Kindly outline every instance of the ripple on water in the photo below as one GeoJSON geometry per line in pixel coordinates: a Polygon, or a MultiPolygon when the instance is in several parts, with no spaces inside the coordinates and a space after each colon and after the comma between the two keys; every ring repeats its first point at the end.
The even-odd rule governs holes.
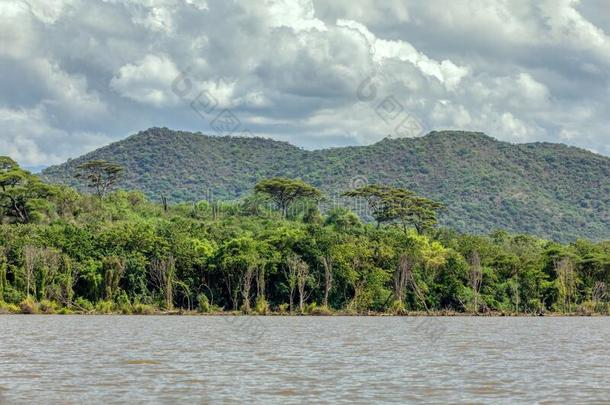
{"type": "Polygon", "coordinates": [[[124,364],[131,365],[158,365],[162,363],[160,361],[143,359],[135,359],[133,360],[128,360],[124,361],[124,364]]]}
{"type": "Polygon", "coordinates": [[[216,402],[253,401],[269,403],[300,402],[371,402],[380,403],[412,401],[461,403],[486,402],[603,402],[610,398],[610,345],[606,344],[610,329],[610,318],[437,318],[433,326],[443,334],[431,337],[420,329],[422,319],[402,318],[331,317],[266,317],[252,322],[243,317],[231,323],[221,317],[37,316],[0,318],[0,403],[44,403],[196,402],[216,402]]]}

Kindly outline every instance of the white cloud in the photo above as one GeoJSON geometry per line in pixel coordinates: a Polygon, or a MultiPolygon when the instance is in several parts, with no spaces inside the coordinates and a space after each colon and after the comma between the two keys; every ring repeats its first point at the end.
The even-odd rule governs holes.
{"type": "Polygon", "coordinates": [[[5,154],[17,160],[20,164],[28,166],[35,166],[61,163],[68,157],[76,157],[93,149],[107,144],[111,139],[104,134],[89,132],[72,132],[50,126],[48,112],[43,105],[30,109],[18,109],[0,108],[0,126],[4,129],[0,134],[0,148],[1,154],[5,154]]]}
{"type": "Polygon", "coordinates": [[[322,21],[314,17],[315,11],[311,0],[265,0],[265,4],[268,6],[269,16],[268,24],[272,27],[288,27],[298,32],[314,29],[321,31],[326,31],[326,26],[322,21]]]}
{"type": "Polygon", "coordinates": [[[76,118],[88,115],[97,116],[106,113],[106,106],[97,93],[89,89],[86,77],[79,75],[70,75],[63,71],[57,64],[44,59],[34,59],[29,62],[34,75],[43,84],[41,87],[45,89],[47,94],[41,102],[53,105],[62,110],[72,115],[76,118]]]}
{"type": "Polygon", "coordinates": [[[455,2],[402,0],[266,1],[211,2],[200,0],[106,0],[102,2],[78,1],[8,0],[0,2],[0,106],[4,128],[1,153],[11,153],[32,164],[57,162],[80,151],[153,125],[211,132],[209,123],[221,109],[230,108],[246,129],[311,148],[374,142],[395,131],[400,119],[409,116],[419,120],[426,130],[453,128],[484,131],[490,135],[513,142],[560,141],[610,154],[608,127],[610,84],[610,39],[596,18],[596,6],[567,0],[535,2],[519,0],[455,2]],[[216,110],[202,116],[191,110],[190,101],[204,90],[217,102],[216,110]],[[172,91],[172,82],[187,68],[190,91],[181,97],[172,91]],[[380,115],[380,105],[389,99],[396,105],[397,116],[390,120],[380,115]],[[359,91],[365,83],[374,96],[364,99],[359,91]],[[84,148],[72,146],[82,136],[84,148]]]}
{"type": "Polygon", "coordinates": [[[451,90],[455,89],[464,76],[469,72],[466,67],[458,66],[449,60],[444,60],[440,62],[432,59],[420,52],[408,42],[400,40],[389,40],[379,39],[362,24],[354,21],[338,19],[337,25],[355,30],[364,37],[370,46],[373,60],[379,64],[383,65],[387,59],[393,59],[408,62],[414,65],[425,75],[434,77],[444,84],[447,89],[451,90]]]}
{"type": "Polygon", "coordinates": [[[178,97],[172,93],[171,88],[172,82],[179,76],[180,72],[172,60],[166,56],[149,54],[139,61],[133,64],[127,64],[121,67],[117,73],[110,82],[110,87],[121,95],[143,104],[148,104],[157,107],[172,105],[177,103],[178,97]]]}

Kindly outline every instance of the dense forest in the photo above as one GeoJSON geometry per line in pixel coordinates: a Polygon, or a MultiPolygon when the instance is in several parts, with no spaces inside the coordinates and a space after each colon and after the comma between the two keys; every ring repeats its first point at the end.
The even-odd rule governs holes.
{"type": "Polygon", "coordinates": [[[498,141],[481,133],[452,131],[433,132],[421,138],[403,139],[385,139],[372,145],[307,151],[283,142],[259,138],[218,137],[159,128],[152,128],[58,166],[50,167],[41,174],[47,182],[70,185],[86,192],[85,184],[74,176],[79,165],[90,160],[107,160],[120,164],[128,170],[118,185],[124,190],[141,190],[150,200],[160,202],[164,196],[168,201],[177,203],[207,199],[236,200],[248,195],[258,181],[275,177],[299,178],[322,190],[327,196],[348,204],[353,202],[339,196],[358,183],[382,184],[409,189],[443,203],[448,209],[439,214],[440,225],[468,233],[488,234],[496,229],[504,229],[513,233],[526,233],[547,239],[571,243],[581,237],[597,241],[610,240],[610,158],[573,147],[549,143],[513,144],[498,141]]]}
{"type": "Polygon", "coordinates": [[[0,312],[47,313],[155,313],[160,311],[183,313],[218,313],[222,311],[258,314],[457,313],[543,314],[547,313],[608,314],[610,310],[610,242],[576,241],[566,245],[526,235],[496,231],[486,236],[460,233],[437,224],[438,215],[451,208],[405,188],[371,184],[345,191],[343,198],[360,202],[374,222],[363,222],[355,212],[338,205],[319,209],[328,197],[316,187],[301,180],[282,178],[261,179],[245,197],[233,202],[201,201],[194,203],[150,202],[142,192],[115,190],[122,177],[128,175],[123,167],[101,160],[80,163],[76,175],[88,188],[85,194],[64,185],[53,185],[24,170],[8,157],[1,157],[0,170],[0,312]]]}

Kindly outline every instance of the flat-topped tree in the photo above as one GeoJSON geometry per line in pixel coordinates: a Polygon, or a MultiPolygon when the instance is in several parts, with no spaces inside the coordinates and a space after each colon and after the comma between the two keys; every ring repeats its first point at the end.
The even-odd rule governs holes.
{"type": "Polygon", "coordinates": [[[437,223],[437,211],[443,209],[443,205],[427,198],[416,195],[413,191],[401,188],[396,188],[384,185],[376,185],[372,184],[343,193],[344,196],[359,198],[365,198],[378,225],[382,223],[400,223],[405,233],[409,226],[413,226],[420,234],[437,223]]]}
{"type": "Polygon", "coordinates": [[[307,198],[317,200],[321,198],[322,194],[318,189],[300,180],[277,177],[276,178],[266,179],[259,182],[254,188],[255,192],[265,194],[277,205],[281,212],[284,219],[287,215],[288,209],[295,201],[307,198]]]}
{"type": "Polygon", "coordinates": [[[124,171],[123,167],[117,164],[103,160],[91,160],[78,166],[79,172],[74,176],[78,179],[85,179],[89,188],[93,189],[95,193],[98,197],[103,198],[116,184],[120,179],[124,171]]]}
{"type": "Polygon", "coordinates": [[[40,205],[44,204],[44,199],[48,197],[54,193],[54,187],[44,183],[36,176],[25,170],[21,169],[15,161],[8,157],[4,156],[0,156],[0,223],[3,218],[7,218],[12,221],[27,223],[31,222],[32,216],[40,205]]]}

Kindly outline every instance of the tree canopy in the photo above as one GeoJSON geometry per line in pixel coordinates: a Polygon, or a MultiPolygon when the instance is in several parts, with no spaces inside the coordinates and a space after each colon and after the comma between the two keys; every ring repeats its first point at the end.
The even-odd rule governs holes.
{"type": "Polygon", "coordinates": [[[272,200],[276,203],[281,212],[283,217],[287,216],[289,207],[296,201],[306,199],[310,199],[317,200],[323,195],[318,189],[298,179],[290,179],[279,177],[267,179],[258,182],[254,188],[255,192],[267,195],[272,200]]]}
{"type": "Polygon", "coordinates": [[[120,165],[103,160],[90,160],[78,166],[79,172],[75,174],[76,178],[86,180],[88,187],[94,190],[95,194],[102,199],[118,182],[123,174],[124,168],[120,165]]]}
{"type": "MultiPolygon", "coordinates": [[[[211,199],[228,201],[246,198],[259,180],[276,177],[299,178],[324,192],[330,201],[348,189],[354,178],[365,179],[368,184],[382,184],[408,189],[445,205],[448,209],[438,213],[439,224],[467,233],[489,233],[496,229],[504,229],[513,233],[527,233],[568,243],[579,238],[602,240],[610,238],[610,217],[607,213],[610,202],[610,157],[563,145],[545,143],[525,144],[508,144],[476,132],[440,131],[417,138],[386,139],[366,146],[305,150],[284,142],[254,137],[221,137],[160,128],[151,128],[60,165],[49,167],[41,173],[47,182],[70,185],[82,191],[88,190],[83,182],[73,178],[80,165],[89,160],[108,160],[124,166],[126,171],[117,186],[123,189],[141,191],[151,200],[160,202],[164,196],[169,203],[193,202],[211,199]]],[[[340,199],[353,211],[355,200],[340,199]]]]}
{"type": "Polygon", "coordinates": [[[36,176],[20,168],[16,162],[10,158],[5,156],[0,156],[0,208],[2,211],[2,216],[9,220],[24,223],[30,222],[37,209],[46,201],[44,199],[52,194],[54,189],[53,187],[43,182],[36,176]]]}
{"type": "Polygon", "coordinates": [[[416,195],[413,191],[401,188],[396,188],[383,185],[368,185],[344,193],[344,196],[364,198],[367,202],[373,216],[378,224],[386,222],[392,223],[393,222],[401,224],[404,232],[406,232],[408,227],[412,226],[420,233],[421,233],[437,224],[437,212],[443,208],[443,205],[430,199],[416,195]]]}
{"type": "MultiPolygon", "coordinates": [[[[549,312],[590,314],[597,313],[610,314],[610,241],[596,243],[584,240],[566,244],[500,231],[487,235],[465,234],[433,225],[433,221],[420,216],[416,209],[438,209],[411,191],[376,185],[349,194],[369,199],[381,224],[408,224],[404,226],[374,226],[342,206],[318,210],[314,216],[311,209],[294,210],[284,218],[281,204],[269,211],[260,198],[254,196],[237,202],[207,202],[163,205],[148,201],[139,191],[109,191],[102,200],[96,195],[80,194],[70,188],[52,186],[44,192],[33,192],[41,185],[36,176],[23,171],[11,160],[2,158],[0,168],[0,312],[153,313],[157,311],[239,312],[265,314],[270,312],[316,314],[343,313],[348,314],[378,312],[398,314],[413,312],[482,312],[543,314],[549,312]],[[25,192],[25,219],[12,209],[7,192],[12,198],[25,192]],[[391,203],[387,206],[378,203],[384,199],[391,203]]],[[[318,193],[293,194],[295,198],[320,197],[318,193]]]]}

